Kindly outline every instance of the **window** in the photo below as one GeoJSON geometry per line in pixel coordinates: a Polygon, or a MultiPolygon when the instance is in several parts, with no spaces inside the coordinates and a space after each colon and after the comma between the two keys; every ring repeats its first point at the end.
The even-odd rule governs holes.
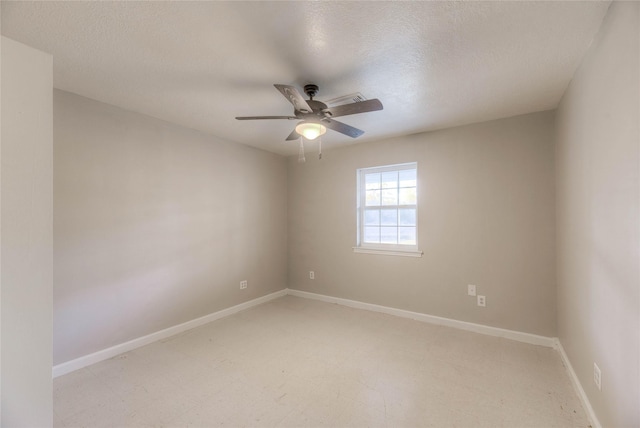
{"type": "Polygon", "coordinates": [[[358,191],[357,199],[358,203],[358,228],[357,245],[353,250],[360,252],[418,256],[422,254],[418,249],[417,243],[417,163],[402,164],[360,169],[357,171],[358,191]]]}

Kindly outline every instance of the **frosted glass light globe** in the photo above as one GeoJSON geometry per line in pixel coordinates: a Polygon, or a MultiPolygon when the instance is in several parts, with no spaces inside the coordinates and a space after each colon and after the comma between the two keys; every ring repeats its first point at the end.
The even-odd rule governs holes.
{"type": "Polygon", "coordinates": [[[298,124],[295,129],[298,134],[302,136],[308,140],[313,140],[317,138],[317,137],[326,133],[326,127],[318,123],[303,122],[298,124]]]}

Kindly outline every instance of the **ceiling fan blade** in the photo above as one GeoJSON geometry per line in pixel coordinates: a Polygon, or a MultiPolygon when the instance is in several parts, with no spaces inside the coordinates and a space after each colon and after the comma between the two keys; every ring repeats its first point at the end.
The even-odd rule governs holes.
{"type": "Polygon", "coordinates": [[[351,103],[339,106],[331,107],[325,110],[333,117],[337,117],[368,112],[373,111],[382,110],[383,106],[379,99],[372,99],[359,102],[351,103]]]}
{"type": "Polygon", "coordinates": [[[286,138],[286,141],[296,140],[300,138],[300,135],[296,132],[295,128],[290,135],[286,138]]]}
{"type": "Polygon", "coordinates": [[[364,131],[338,121],[330,119],[323,119],[321,123],[328,128],[351,137],[356,138],[364,134],[364,131]]]}
{"type": "Polygon", "coordinates": [[[236,117],[237,120],[254,120],[273,119],[287,119],[289,120],[298,119],[294,116],[250,116],[248,117],[236,117]]]}
{"type": "Polygon", "coordinates": [[[294,107],[296,111],[306,112],[309,113],[313,111],[307,102],[296,88],[292,86],[279,84],[273,84],[294,107]]]}

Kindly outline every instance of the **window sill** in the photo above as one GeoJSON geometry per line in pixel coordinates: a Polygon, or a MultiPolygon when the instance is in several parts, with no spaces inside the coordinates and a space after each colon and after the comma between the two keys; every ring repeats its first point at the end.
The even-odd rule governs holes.
{"type": "Polygon", "coordinates": [[[423,253],[421,250],[410,250],[388,249],[381,249],[361,247],[353,247],[353,251],[356,253],[372,254],[385,255],[399,256],[412,257],[422,257],[423,253]]]}

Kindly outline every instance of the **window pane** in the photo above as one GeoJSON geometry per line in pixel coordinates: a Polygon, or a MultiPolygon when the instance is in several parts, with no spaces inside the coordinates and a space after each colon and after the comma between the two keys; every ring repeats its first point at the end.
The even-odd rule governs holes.
{"type": "Polygon", "coordinates": [[[409,170],[403,170],[399,172],[400,187],[416,187],[417,173],[417,169],[411,169],[409,170]]]}
{"type": "Polygon", "coordinates": [[[400,244],[415,245],[416,243],[416,227],[399,227],[399,239],[398,239],[400,244]]]}
{"type": "Polygon", "coordinates": [[[395,209],[382,209],[380,212],[380,216],[381,220],[380,224],[390,226],[396,226],[397,224],[397,210],[395,209]]]}
{"type": "Polygon", "coordinates": [[[381,174],[379,173],[373,173],[369,174],[365,174],[365,178],[366,188],[367,190],[378,189],[380,188],[380,182],[381,174]]]}
{"type": "Polygon", "coordinates": [[[407,163],[403,164],[357,169],[359,187],[358,192],[359,215],[358,222],[360,244],[366,244],[374,248],[396,248],[404,246],[417,246],[417,163],[407,163]]]}
{"type": "Polygon", "coordinates": [[[364,224],[368,226],[376,226],[380,225],[380,211],[378,210],[365,210],[365,215],[364,224]]]}
{"type": "Polygon", "coordinates": [[[393,244],[397,244],[397,227],[381,227],[380,230],[381,228],[380,236],[381,234],[380,242],[383,243],[393,244]]]}
{"type": "Polygon", "coordinates": [[[395,189],[386,189],[382,190],[382,205],[397,205],[398,203],[398,193],[397,189],[393,188],[395,189]]]}
{"type": "Polygon", "coordinates": [[[366,206],[379,206],[380,204],[380,190],[367,190],[366,193],[366,206]]]}
{"type": "Polygon", "coordinates": [[[386,172],[382,173],[382,188],[397,188],[398,186],[398,171],[392,171],[390,172],[386,172]]]}
{"type": "Polygon", "coordinates": [[[371,243],[379,243],[380,241],[380,228],[378,227],[365,227],[364,230],[364,242],[371,243]]]}
{"type": "Polygon", "coordinates": [[[416,210],[412,208],[410,209],[398,209],[398,224],[402,226],[416,226],[416,210]]]}
{"type": "MultiPolygon", "coordinates": [[[[415,205],[417,200],[416,195],[416,188],[401,188],[399,191],[399,205],[415,205]]],[[[384,201],[384,196],[383,199],[384,201]]]]}

